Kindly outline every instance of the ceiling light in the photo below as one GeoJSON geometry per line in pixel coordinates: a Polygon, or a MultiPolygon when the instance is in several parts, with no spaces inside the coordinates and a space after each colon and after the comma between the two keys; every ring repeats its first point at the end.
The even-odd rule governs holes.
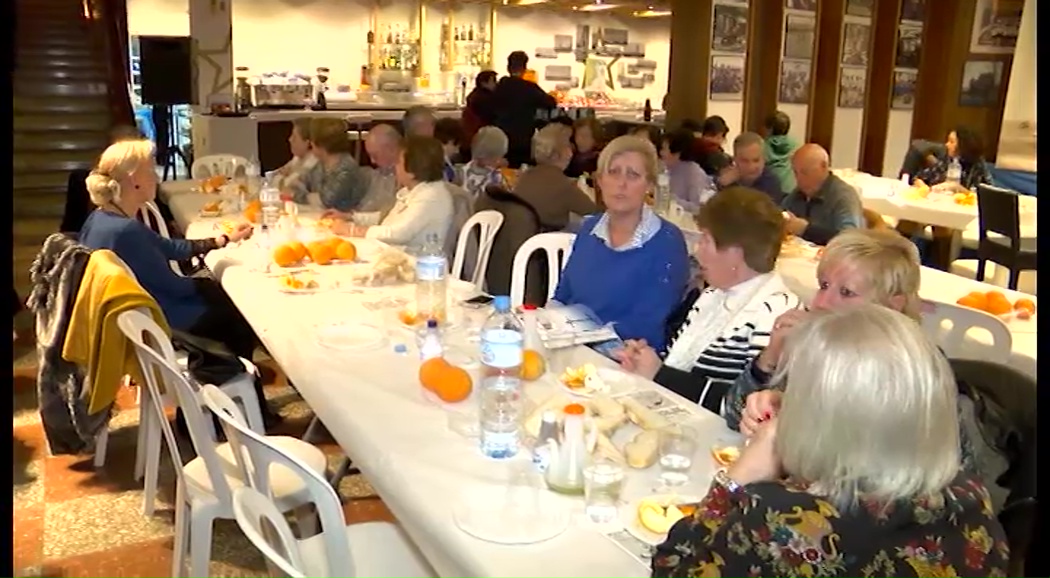
{"type": "Polygon", "coordinates": [[[634,17],[644,18],[667,17],[672,15],[672,12],[669,10],[655,10],[651,8],[643,11],[636,11],[632,13],[634,17]]]}
{"type": "Polygon", "coordinates": [[[614,4],[595,3],[597,4],[591,4],[585,5],[579,8],[580,11],[598,11],[614,9],[618,6],[614,4]]]}

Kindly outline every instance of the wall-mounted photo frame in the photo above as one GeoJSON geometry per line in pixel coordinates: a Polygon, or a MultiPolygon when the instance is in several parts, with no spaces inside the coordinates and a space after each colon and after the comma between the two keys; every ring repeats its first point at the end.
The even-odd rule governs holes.
{"type": "Polygon", "coordinates": [[[534,48],[534,56],[539,59],[557,59],[558,55],[557,51],[553,48],[543,47],[545,48],[534,48]]]}
{"type": "Polygon", "coordinates": [[[559,53],[569,53],[573,51],[574,47],[574,39],[572,35],[559,35],[554,35],[554,50],[559,53]]]}
{"type": "Polygon", "coordinates": [[[840,72],[839,85],[838,105],[840,108],[859,109],[864,108],[865,102],[867,75],[867,69],[862,67],[842,67],[840,72]]]}
{"type": "Polygon", "coordinates": [[[906,26],[902,25],[899,29],[895,65],[896,68],[918,69],[921,59],[922,37],[923,28],[914,26],[906,26]]]}
{"type": "Polygon", "coordinates": [[[1004,62],[996,60],[969,60],[965,62],[960,90],[959,105],[965,107],[993,107],[999,102],[1002,92],[1002,87],[1004,68],[1004,62]]]}
{"type": "Polygon", "coordinates": [[[785,0],[785,6],[787,9],[814,12],[817,10],[817,0],[785,0]]]}
{"type": "Polygon", "coordinates": [[[926,6],[925,0],[902,0],[901,7],[901,22],[916,25],[921,25],[924,21],[926,6]]]}
{"type": "Polygon", "coordinates": [[[783,52],[783,59],[808,60],[812,58],[813,50],[815,43],[815,17],[807,15],[793,14],[787,14],[785,21],[785,26],[783,52]]]}
{"type": "Polygon", "coordinates": [[[781,71],[779,85],[778,102],[789,104],[808,104],[811,82],[812,61],[795,61],[783,60],[781,64],[781,71]]]}
{"type": "Polygon", "coordinates": [[[891,104],[891,108],[901,110],[910,110],[914,109],[914,102],[915,90],[917,79],[917,71],[913,70],[902,70],[898,69],[894,71],[894,80],[891,104]]]}
{"type": "Polygon", "coordinates": [[[846,22],[844,26],[841,64],[845,66],[856,66],[867,67],[869,60],[871,37],[871,25],[866,23],[852,22],[846,22]]]}
{"type": "Polygon", "coordinates": [[[742,54],[746,52],[748,27],[748,9],[745,5],[727,4],[715,4],[713,16],[712,50],[718,52],[738,53],[742,54]]]}
{"type": "Polygon", "coordinates": [[[743,101],[745,66],[745,57],[733,55],[713,55],[711,59],[710,76],[710,99],[721,101],[743,101]]]}
{"type": "Polygon", "coordinates": [[[1020,23],[1025,0],[978,0],[974,17],[974,23],[971,37],[970,52],[978,54],[1012,54],[1015,50],[1020,27],[1020,23]]]}
{"type": "Polygon", "coordinates": [[[847,0],[846,7],[846,13],[847,15],[871,18],[873,11],[873,0],[847,0]]]}
{"type": "Polygon", "coordinates": [[[572,67],[567,65],[547,65],[544,70],[544,79],[550,81],[571,81],[572,77],[572,67]]]}

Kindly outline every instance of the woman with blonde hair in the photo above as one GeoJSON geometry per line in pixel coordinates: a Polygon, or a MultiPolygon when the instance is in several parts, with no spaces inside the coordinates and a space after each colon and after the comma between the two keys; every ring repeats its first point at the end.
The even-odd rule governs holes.
{"type": "Polygon", "coordinates": [[[1005,535],[992,510],[987,488],[971,474],[961,471],[954,377],[948,364],[917,324],[901,313],[869,302],[846,309],[816,311],[800,325],[797,337],[790,342],[777,373],[787,384],[779,414],[758,428],[736,462],[716,474],[710,490],[694,514],[676,523],[652,559],[652,576],[1005,576],[1009,555],[1005,535]]]}
{"type": "Polygon", "coordinates": [[[689,275],[688,255],[683,234],[677,227],[654,213],[645,202],[646,196],[655,186],[659,161],[653,144],[636,137],[625,136],[612,140],[599,155],[596,178],[606,209],[604,213],[585,217],[573,245],[572,253],[564,267],[553,299],[565,305],[581,304],[589,308],[605,323],[612,323],[620,338],[643,340],[656,349],[662,349],[666,342],[665,323],[684,295],[689,275]]]}
{"type": "MultiPolygon", "coordinates": [[[[252,235],[252,227],[244,222],[230,232],[208,239],[191,240],[163,238],[135,218],[141,208],[155,197],[157,178],[153,144],[144,138],[113,143],[103,153],[97,165],[85,180],[91,200],[98,207],[88,217],[79,233],[79,243],[91,249],[107,249],[116,253],[132,271],[140,284],[157,302],[171,328],[223,343],[236,355],[250,360],[258,340],[251,328],[217,283],[211,278],[189,278],[174,274],[168,262],[185,260],[248,238],[252,235]]],[[[274,420],[263,403],[263,415],[270,421],[274,420]]],[[[264,399],[260,388],[259,399],[264,399]]]]}
{"type": "Polygon", "coordinates": [[[629,341],[618,355],[622,367],[657,383],[716,413],[721,413],[725,393],[750,360],[768,343],[774,323],[781,314],[799,307],[799,300],[774,269],[783,239],[784,221],[780,208],[763,192],[745,187],[731,187],[718,192],[700,209],[695,219],[699,232],[695,256],[701,265],[701,276],[707,287],[691,291],[668,324],[669,345],[666,352],[660,352],[644,342],[629,341]]]}

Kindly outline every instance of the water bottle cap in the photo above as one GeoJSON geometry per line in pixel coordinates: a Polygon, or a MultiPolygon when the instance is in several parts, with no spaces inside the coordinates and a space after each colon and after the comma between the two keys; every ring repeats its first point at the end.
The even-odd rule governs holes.
{"type": "Polygon", "coordinates": [[[509,296],[505,295],[494,296],[494,306],[497,311],[508,311],[510,308],[510,300],[509,296]]]}
{"type": "Polygon", "coordinates": [[[427,320],[426,327],[429,329],[433,329],[437,328],[438,324],[437,320],[432,318],[431,318],[427,320]]]}
{"type": "Polygon", "coordinates": [[[537,310],[537,307],[533,304],[524,304],[522,307],[523,310],[528,311],[533,311],[537,310]]]}

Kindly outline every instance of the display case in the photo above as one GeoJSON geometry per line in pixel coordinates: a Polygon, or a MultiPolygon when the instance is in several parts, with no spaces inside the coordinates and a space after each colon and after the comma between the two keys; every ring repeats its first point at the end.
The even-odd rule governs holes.
{"type": "Polygon", "coordinates": [[[374,2],[371,10],[366,41],[366,59],[367,65],[363,68],[361,78],[362,88],[379,89],[375,82],[390,77],[383,72],[408,73],[417,78],[422,74],[422,53],[423,49],[422,36],[424,10],[420,2],[417,12],[417,16],[414,23],[402,21],[384,21],[380,5],[374,2]]]}

